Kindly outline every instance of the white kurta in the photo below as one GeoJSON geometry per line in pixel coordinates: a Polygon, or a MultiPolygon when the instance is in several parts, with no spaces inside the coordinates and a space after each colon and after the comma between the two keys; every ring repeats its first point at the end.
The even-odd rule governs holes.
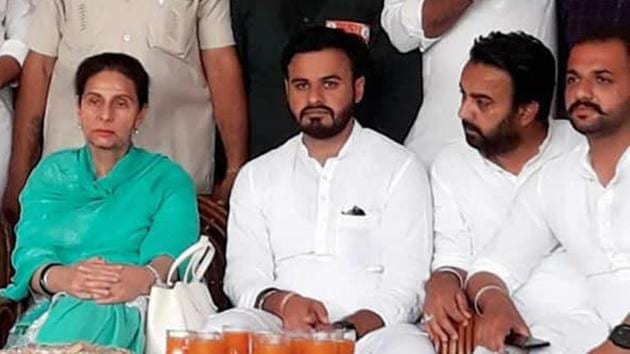
{"type": "MultiPolygon", "coordinates": [[[[28,21],[29,15],[32,10],[29,0],[0,0],[0,56],[8,56],[15,59],[21,66],[23,62],[28,50],[24,42],[28,25],[28,21]]],[[[11,149],[12,118],[13,108],[13,99],[10,87],[0,88],[0,196],[3,194],[6,182],[8,165],[11,149]]]]}
{"type": "Polygon", "coordinates": [[[619,323],[630,311],[630,235],[630,203],[628,197],[630,193],[630,152],[626,151],[618,163],[615,176],[605,188],[600,184],[590,163],[588,143],[583,143],[567,155],[548,164],[524,186],[516,201],[513,212],[499,230],[497,237],[480,255],[471,268],[471,274],[482,271],[492,272],[500,277],[511,289],[515,289],[525,282],[534,268],[545,255],[559,244],[565,248],[568,254],[586,276],[591,292],[592,301],[598,312],[610,327],[619,323]]]}
{"type": "MultiPolygon", "coordinates": [[[[539,153],[528,161],[518,175],[514,175],[488,160],[464,142],[450,145],[436,158],[431,171],[431,180],[434,202],[435,250],[432,269],[448,266],[454,266],[468,271],[475,257],[492,239],[509,213],[515,197],[526,182],[538,173],[545,164],[568,153],[585,139],[575,131],[568,121],[554,121],[550,126],[549,134],[540,147],[539,153]]],[[[536,335],[552,342],[552,352],[557,353],[585,352],[600,341],[606,330],[604,323],[599,319],[590,305],[585,278],[579,272],[561,247],[543,258],[523,285],[513,293],[513,298],[522,316],[536,335]],[[575,330],[580,330],[581,336],[576,340],[575,330]]]]}
{"type": "Polygon", "coordinates": [[[385,6],[382,15],[382,25],[394,45],[403,52],[418,49],[423,52],[423,71],[424,101],[417,118],[404,144],[418,155],[427,169],[437,154],[448,144],[463,141],[464,137],[460,120],[457,113],[460,101],[459,79],[461,71],[468,58],[474,39],[481,35],[486,35],[492,31],[510,31],[521,30],[538,38],[555,52],[556,33],[555,28],[555,2],[551,0],[529,0],[525,1],[503,0],[490,0],[478,1],[471,5],[452,28],[441,37],[436,39],[429,39],[424,35],[421,13],[424,0],[385,0],[385,6]]]}
{"type": "Polygon", "coordinates": [[[355,123],[350,137],[336,158],[328,159],[323,167],[309,155],[299,134],[280,147],[247,164],[239,174],[232,195],[228,228],[227,265],[225,280],[225,291],[236,306],[251,308],[261,290],[271,287],[289,290],[323,301],[333,319],[343,317],[365,307],[379,314],[387,324],[415,321],[421,308],[419,294],[429,274],[432,217],[430,194],[427,176],[410,151],[369,129],[365,129],[355,123]],[[352,215],[349,211],[356,206],[366,215],[352,215]]]}
{"type": "MultiPolygon", "coordinates": [[[[392,331],[403,343],[410,342],[399,338],[405,336],[433,351],[427,339],[419,335],[417,327],[405,324],[417,320],[421,307],[421,293],[428,275],[432,248],[431,237],[432,216],[429,183],[424,170],[410,151],[369,129],[364,129],[355,122],[351,135],[337,157],[328,159],[323,167],[309,155],[300,134],[280,147],[248,163],[239,174],[232,195],[228,228],[227,263],[225,289],[232,302],[255,323],[263,316],[251,309],[260,291],[272,287],[291,291],[324,302],[332,322],[362,309],[369,309],[380,315],[387,327],[366,339],[364,343],[375,342],[365,353],[377,352],[374,348],[391,353],[397,351],[383,349],[384,341],[378,338],[392,331]]],[[[209,322],[209,328],[224,320],[215,320],[209,322]]],[[[400,353],[410,352],[400,348],[400,353]]]]}

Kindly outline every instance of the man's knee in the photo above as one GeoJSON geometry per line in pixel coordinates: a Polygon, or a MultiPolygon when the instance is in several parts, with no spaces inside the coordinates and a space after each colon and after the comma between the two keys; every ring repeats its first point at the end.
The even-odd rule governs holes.
{"type": "Polygon", "coordinates": [[[263,311],[252,309],[244,309],[236,308],[213,315],[208,319],[203,329],[207,331],[221,331],[224,326],[229,326],[243,329],[254,332],[257,331],[276,331],[281,329],[282,323],[279,318],[269,313],[263,311]]]}
{"type": "Polygon", "coordinates": [[[415,326],[410,324],[400,324],[386,327],[376,331],[357,343],[357,354],[431,354],[435,353],[433,346],[426,335],[415,326]]]}

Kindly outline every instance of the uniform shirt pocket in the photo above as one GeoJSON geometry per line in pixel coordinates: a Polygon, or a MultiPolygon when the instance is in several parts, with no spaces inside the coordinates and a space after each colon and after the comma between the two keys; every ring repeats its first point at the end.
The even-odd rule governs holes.
{"type": "Polygon", "coordinates": [[[69,49],[80,57],[91,54],[99,37],[103,34],[105,28],[104,21],[105,1],[99,0],[76,0],[66,2],[65,22],[62,31],[62,41],[69,49]]]}
{"type": "Polygon", "coordinates": [[[196,32],[197,20],[196,16],[198,5],[198,0],[152,0],[158,2],[154,9],[153,17],[148,24],[148,37],[149,45],[153,48],[158,48],[168,53],[181,58],[185,58],[189,53],[193,45],[196,32]]]}

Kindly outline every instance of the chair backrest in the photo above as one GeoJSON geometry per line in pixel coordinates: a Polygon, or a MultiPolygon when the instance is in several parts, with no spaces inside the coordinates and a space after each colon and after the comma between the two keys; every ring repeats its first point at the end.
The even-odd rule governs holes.
{"type": "MultiPolygon", "coordinates": [[[[4,218],[0,218],[0,288],[3,288],[7,286],[10,280],[12,274],[11,259],[11,253],[14,244],[15,238],[11,228],[4,218]]],[[[0,298],[0,348],[2,348],[6,342],[10,330],[17,319],[21,308],[18,304],[0,298]]]]}

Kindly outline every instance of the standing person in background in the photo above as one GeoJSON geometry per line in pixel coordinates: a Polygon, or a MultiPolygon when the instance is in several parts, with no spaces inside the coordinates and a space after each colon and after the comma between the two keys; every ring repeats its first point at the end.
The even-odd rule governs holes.
{"type": "Polygon", "coordinates": [[[231,0],[232,19],[236,43],[244,70],[250,121],[250,157],[258,156],[280,145],[300,130],[290,115],[285,98],[280,60],[282,50],[290,37],[304,28],[320,25],[336,28],[360,35],[369,46],[371,70],[367,74],[366,96],[357,108],[356,117],[361,124],[378,131],[398,142],[402,143],[411,127],[422,99],[420,53],[401,54],[392,45],[380,25],[380,15],[383,5],[383,0],[347,0],[343,1],[309,0],[272,0],[262,2],[258,0],[231,0]]]}
{"type": "Polygon", "coordinates": [[[23,62],[28,50],[24,42],[28,25],[28,18],[32,8],[28,0],[6,0],[0,2],[0,117],[0,196],[4,193],[8,169],[7,171],[11,148],[11,140],[13,105],[13,98],[12,91],[9,85],[17,80],[20,74],[23,62]]]}
{"type": "Polygon", "coordinates": [[[386,0],[381,22],[392,42],[400,51],[405,52],[419,49],[423,54],[424,103],[421,107],[414,125],[405,141],[405,145],[415,152],[428,168],[436,155],[447,144],[460,141],[464,138],[457,119],[457,110],[460,100],[457,87],[461,70],[467,59],[468,48],[472,45],[474,38],[492,31],[523,31],[540,39],[548,48],[555,48],[555,0],[530,0],[524,1],[502,0],[481,0],[473,2],[469,0],[386,0]]]}
{"type": "Polygon", "coordinates": [[[29,53],[24,66],[20,95],[17,104],[9,177],[3,205],[4,213],[11,222],[15,222],[18,210],[17,197],[33,167],[41,157],[62,148],[79,146],[82,142],[81,132],[77,127],[77,117],[73,108],[72,79],[78,65],[85,58],[105,51],[127,53],[139,59],[147,69],[154,82],[150,96],[153,103],[151,117],[134,138],[138,146],[166,154],[181,164],[195,181],[198,192],[209,193],[212,189],[215,119],[226,149],[228,163],[227,176],[213,191],[217,199],[226,200],[237,172],[247,156],[247,129],[245,100],[240,68],[234,44],[230,21],[228,0],[172,1],[125,1],[48,0],[37,2],[28,39],[29,53]]]}

